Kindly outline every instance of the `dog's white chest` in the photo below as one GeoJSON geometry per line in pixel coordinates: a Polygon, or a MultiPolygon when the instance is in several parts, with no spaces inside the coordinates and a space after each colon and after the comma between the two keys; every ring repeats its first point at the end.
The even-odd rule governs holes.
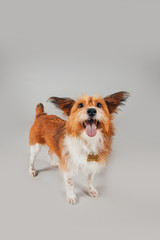
{"type": "Polygon", "coordinates": [[[98,155],[103,146],[103,140],[102,136],[100,132],[98,132],[96,136],[92,138],[87,136],[84,132],[81,136],[82,137],[78,137],[66,136],[64,140],[65,149],[65,153],[67,151],[69,154],[67,161],[68,168],[73,172],[78,172],[80,171],[84,173],[95,172],[100,168],[100,166],[97,162],[93,161],[89,162],[87,160],[89,154],[96,154],[98,155]]]}

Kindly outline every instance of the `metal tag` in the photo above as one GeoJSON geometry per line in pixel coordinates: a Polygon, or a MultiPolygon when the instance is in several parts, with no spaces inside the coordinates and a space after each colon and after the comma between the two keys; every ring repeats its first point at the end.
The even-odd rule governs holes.
{"type": "Polygon", "coordinates": [[[99,160],[99,156],[98,155],[90,154],[89,154],[87,158],[87,160],[88,162],[93,161],[94,161],[98,162],[99,160]]]}

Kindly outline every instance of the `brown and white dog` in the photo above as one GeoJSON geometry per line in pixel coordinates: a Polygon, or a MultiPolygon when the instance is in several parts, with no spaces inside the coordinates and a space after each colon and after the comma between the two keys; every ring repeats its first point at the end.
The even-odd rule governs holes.
{"type": "Polygon", "coordinates": [[[85,95],[81,97],[76,101],[69,98],[64,98],[52,97],[47,100],[52,103],[53,103],[64,112],[64,114],[68,116],[68,120],[66,121],[54,115],[47,115],[44,111],[43,103],[38,104],[36,108],[36,114],[35,121],[30,130],[30,134],[29,139],[31,155],[30,156],[30,163],[29,172],[31,176],[36,176],[37,172],[34,167],[34,161],[42,145],[46,144],[49,148],[48,153],[52,166],[56,167],[59,166],[63,172],[66,185],[67,197],[68,202],[72,204],[76,203],[76,196],[73,189],[72,177],[80,172],[87,174],[87,189],[90,196],[94,197],[98,197],[98,192],[92,185],[93,178],[96,172],[97,172],[104,166],[111,151],[112,136],[114,135],[113,119],[113,115],[116,111],[118,106],[123,104],[129,95],[128,93],[122,91],[103,98],[96,96],[88,97],[90,96],[85,95]],[[58,161],[52,158],[54,154],[58,157],[58,161]]]}

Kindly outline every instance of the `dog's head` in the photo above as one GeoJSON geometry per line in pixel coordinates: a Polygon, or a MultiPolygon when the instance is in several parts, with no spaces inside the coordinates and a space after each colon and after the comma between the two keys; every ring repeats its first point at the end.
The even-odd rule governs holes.
{"type": "Polygon", "coordinates": [[[119,105],[123,105],[124,101],[128,98],[129,94],[126,92],[119,92],[103,98],[98,96],[94,96],[90,97],[86,95],[84,95],[77,100],[76,101],[72,99],[68,98],[64,98],[52,97],[47,100],[53,103],[59,108],[69,117],[66,125],[68,133],[74,136],[80,136],[83,132],[89,137],[95,137],[98,131],[102,132],[105,134],[112,135],[112,130],[113,132],[112,125],[113,113],[117,113],[117,108],[119,105]]]}

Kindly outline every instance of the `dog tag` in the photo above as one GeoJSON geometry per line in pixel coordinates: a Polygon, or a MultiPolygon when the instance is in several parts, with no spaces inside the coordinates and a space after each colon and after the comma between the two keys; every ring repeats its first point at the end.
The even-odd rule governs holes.
{"type": "Polygon", "coordinates": [[[89,154],[87,158],[87,160],[88,162],[93,161],[94,161],[98,162],[99,160],[99,156],[98,155],[90,154],[89,154]]]}

